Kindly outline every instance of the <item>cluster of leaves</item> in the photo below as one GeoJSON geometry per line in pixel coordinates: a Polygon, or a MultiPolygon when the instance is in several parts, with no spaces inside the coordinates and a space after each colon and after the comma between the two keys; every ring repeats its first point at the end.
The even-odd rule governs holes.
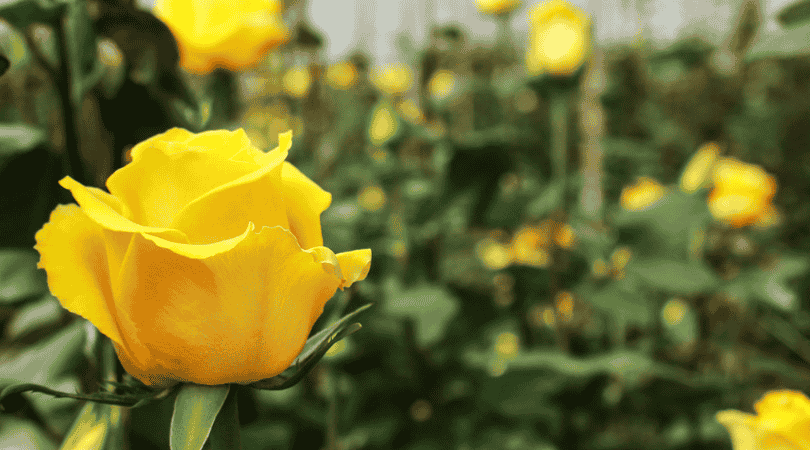
{"type": "MultiPolygon", "coordinates": [[[[503,39],[494,47],[472,47],[458,27],[437,27],[423,50],[402,38],[400,54],[418,76],[415,97],[380,93],[368,80],[369,59],[359,52],[349,60],[358,77],[350,86],[330,86],[319,57],[320,38],[301,21],[292,42],[253,71],[237,74],[217,70],[206,83],[188,77],[177,68],[177,50],[166,26],[124,0],[21,0],[0,5],[0,14],[9,24],[0,51],[10,66],[0,82],[0,323],[0,387],[11,384],[0,417],[0,448],[56,448],[78,417],[101,417],[119,430],[107,448],[170,448],[173,404],[189,401],[185,394],[148,391],[130,379],[96,395],[131,405],[128,421],[113,420],[113,407],[22,393],[30,382],[58,392],[97,392],[103,379],[99,334],[83,320],[64,311],[48,292],[43,273],[36,270],[33,237],[55,204],[71,201],[55,182],[65,174],[97,186],[124,161],[128,147],[173,125],[191,129],[244,127],[257,145],[272,149],[276,132],[292,128],[296,137],[289,159],[333,195],[333,204],[322,216],[325,244],[337,252],[371,246],[374,258],[369,278],[330,300],[312,335],[334,347],[307,345],[299,363],[311,370],[300,384],[296,368],[258,387],[283,390],[239,390],[238,403],[242,448],[440,449],[445,448],[528,449],[731,448],[726,434],[713,415],[724,408],[747,409],[767,388],[805,389],[810,375],[810,287],[801,280],[810,263],[810,211],[806,149],[810,147],[810,58],[796,52],[808,34],[801,5],[786,9],[779,19],[791,29],[777,36],[761,31],[757,2],[745,2],[736,31],[719,48],[695,37],[661,50],[643,46],[603,49],[598,67],[587,67],[565,88],[572,107],[565,120],[566,180],[555,179],[554,132],[548,82],[523,78],[519,51],[503,39]],[[706,191],[686,195],[673,186],[660,202],[641,212],[621,209],[620,190],[642,175],[674,186],[691,154],[706,141],[718,141],[728,154],[763,167],[780,181],[775,201],[785,217],[777,227],[730,229],[715,221],[706,207],[706,191]],[[603,151],[599,188],[602,206],[585,214],[582,206],[588,143],[596,140],[603,151]],[[292,57],[305,58],[313,76],[307,91],[285,92],[282,79],[292,57]],[[376,304],[363,318],[363,331],[333,343],[357,329],[332,326],[343,313],[368,303],[376,304]],[[451,95],[431,95],[430,80],[441,70],[455,74],[451,95]],[[524,229],[548,230],[544,244],[522,242],[517,236],[524,229]],[[577,125],[595,111],[604,115],[604,129],[577,125]],[[526,250],[545,252],[535,261],[503,255],[526,250]],[[381,110],[388,111],[382,133],[370,133],[381,110]]],[[[217,392],[221,404],[230,392],[217,392]]]]}

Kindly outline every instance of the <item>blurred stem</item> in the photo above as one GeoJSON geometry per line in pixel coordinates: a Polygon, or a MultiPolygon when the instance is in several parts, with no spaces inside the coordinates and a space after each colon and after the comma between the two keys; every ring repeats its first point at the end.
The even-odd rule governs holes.
{"type": "Polygon", "coordinates": [[[550,109],[551,133],[551,146],[554,184],[563,191],[556,209],[562,211],[565,209],[565,203],[567,179],[567,166],[568,102],[569,100],[567,91],[558,87],[553,87],[550,91],[550,109]]]}
{"type": "Polygon", "coordinates": [[[336,378],[330,367],[324,366],[326,382],[329,383],[328,396],[327,426],[326,435],[326,450],[338,450],[337,410],[337,383],[336,378]]]}
{"type": "Polygon", "coordinates": [[[59,94],[64,124],[65,148],[67,156],[68,169],[67,171],[70,176],[83,185],[94,185],[90,181],[85,170],[80,152],[79,141],[78,122],[76,118],[80,116],[81,108],[81,98],[75,98],[72,89],[73,84],[77,82],[73,77],[79,73],[74,66],[79,62],[71,60],[68,49],[68,37],[65,25],[65,17],[55,22],[55,34],[58,42],[59,56],[59,67],[55,81],[59,94]]]}
{"type": "Polygon", "coordinates": [[[209,437],[203,447],[203,450],[241,450],[241,435],[238,410],[238,391],[242,386],[236,384],[232,384],[227,397],[215,420],[210,432],[209,437]]]}
{"type": "Polygon", "coordinates": [[[602,219],[603,194],[601,189],[602,175],[603,152],[601,142],[604,132],[604,113],[599,99],[603,89],[605,73],[604,60],[602,52],[598,47],[594,47],[590,62],[581,87],[582,95],[582,116],[580,125],[583,138],[582,150],[583,169],[583,186],[580,199],[580,208],[584,216],[590,219],[601,223],[602,219]]]}

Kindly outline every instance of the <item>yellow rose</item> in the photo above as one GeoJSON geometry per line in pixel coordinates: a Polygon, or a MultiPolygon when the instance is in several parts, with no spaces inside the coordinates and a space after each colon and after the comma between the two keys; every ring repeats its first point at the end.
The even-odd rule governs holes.
{"type": "Polygon", "coordinates": [[[233,132],[221,130],[196,134],[176,128],[137,144],[131,152],[133,161],[110,176],[106,184],[109,191],[84,186],[66,176],[59,184],[70,190],[79,205],[59,205],[36,237],[41,267],[46,270],[49,287],[65,308],[87,319],[113,341],[120,360],[128,372],[148,385],[169,385],[179,381],[209,385],[252,382],[282,373],[300,352],[326,301],[338,290],[366,277],[372,256],[369,249],[336,254],[322,244],[320,215],[331,203],[331,196],[285,160],[293,138],[290,132],[279,135],[279,147],[265,154],[253,146],[242,129],[233,132]]]}
{"type": "Polygon", "coordinates": [[[761,168],[755,165],[747,164],[732,158],[723,158],[714,166],[713,177],[714,188],[709,196],[708,203],[709,210],[715,218],[736,228],[755,223],[762,216],[771,212],[771,201],[776,191],[777,186],[775,178],[768,174],[761,168]]]}
{"type": "Polygon", "coordinates": [[[646,177],[640,177],[634,185],[626,187],[622,190],[620,201],[622,208],[629,211],[642,211],[648,209],[660,200],[664,195],[666,191],[664,187],[654,179],[646,177]]]}
{"type": "Polygon", "coordinates": [[[279,45],[287,39],[288,33],[281,16],[282,3],[278,0],[234,0],[225,2],[214,0],[156,0],[154,12],[170,29],[177,40],[181,58],[180,63],[188,71],[196,73],[207,73],[218,67],[237,70],[250,66],[258,60],[270,49],[279,45]]]}
{"type": "Polygon", "coordinates": [[[758,415],[753,415],[734,410],[729,410],[718,412],[716,417],[718,421],[728,429],[735,450],[810,450],[810,399],[800,392],[787,390],[769,392],[753,406],[758,415]]]}
{"type": "Polygon", "coordinates": [[[517,8],[520,4],[520,0],[476,0],[475,3],[479,11],[485,14],[496,15],[510,12],[517,8]]]}
{"type": "Polygon", "coordinates": [[[529,15],[529,39],[525,62],[530,75],[538,75],[545,73],[557,76],[565,76],[570,75],[580,67],[587,57],[590,50],[590,21],[584,12],[563,0],[548,0],[535,6],[529,15]]]}

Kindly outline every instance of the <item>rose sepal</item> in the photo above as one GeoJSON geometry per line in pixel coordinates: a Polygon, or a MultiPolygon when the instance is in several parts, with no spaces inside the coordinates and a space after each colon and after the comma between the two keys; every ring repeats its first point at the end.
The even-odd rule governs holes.
{"type": "Polygon", "coordinates": [[[5,403],[12,399],[17,398],[24,392],[35,392],[47,394],[57,398],[68,398],[105,404],[135,408],[165,398],[171,394],[173,388],[155,390],[142,385],[132,385],[123,383],[103,382],[116,388],[114,393],[104,390],[89,394],[72,393],[55,390],[44,386],[32,383],[21,383],[8,385],[0,391],[0,409],[6,409],[5,403]]]}
{"type": "Polygon", "coordinates": [[[248,384],[251,388],[266,390],[279,390],[286,389],[298,383],[320,360],[331,347],[340,340],[360,330],[363,326],[358,322],[350,323],[352,319],[372,306],[371,304],[367,304],[344,316],[328,327],[311,336],[306,342],[301,352],[291,366],[279,375],[248,384]]]}

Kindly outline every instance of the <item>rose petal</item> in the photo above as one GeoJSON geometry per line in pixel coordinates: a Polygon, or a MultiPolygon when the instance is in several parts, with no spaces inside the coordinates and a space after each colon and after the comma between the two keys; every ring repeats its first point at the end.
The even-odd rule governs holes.
{"type": "Polygon", "coordinates": [[[127,371],[148,384],[166,384],[175,380],[204,384],[247,383],[276,375],[286,369],[300,352],[315,321],[322,312],[325,303],[341,284],[341,280],[323,268],[330,263],[319,258],[329,255],[326,250],[303,251],[292,234],[281,227],[264,228],[258,233],[252,232],[230,251],[202,259],[190,259],[158,246],[137,234],[127,258],[122,286],[116,293],[125,339],[135,341],[130,353],[120,348],[119,356],[127,371]],[[154,280],[149,284],[138,280],[154,280]]]}
{"type": "Polygon", "coordinates": [[[181,231],[168,228],[152,227],[140,225],[125,217],[122,210],[116,209],[116,205],[120,205],[118,199],[96,188],[86,187],[82,185],[68,176],[59,181],[60,185],[70,191],[81,207],[83,212],[92,220],[102,227],[109,230],[131,233],[148,233],[166,239],[178,242],[188,242],[187,238],[181,231]]]}
{"type": "Polygon", "coordinates": [[[36,248],[40,254],[39,267],[46,270],[49,289],[66,309],[85,318],[94,324],[99,331],[117,343],[123,343],[116,318],[104,241],[102,235],[102,228],[92,220],[76,205],[59,205],[51,214],[50,219],[36,235],[36,248]]]}
{"type": "Polygon", "coordinates": [[[336,257],[339,262],[343,278],[340,289],[351,286],[354,282],[365,279],[370,269],[371,257],[371,249],[361,249],[337,254],[336,257]]]}
{"type": "Polygon", "coordinates": [[[757,444],[756,417],[736,410],[719,411],[716,416],[717,421],[727,429],[731,437],[734,450],[756,450],[759,448],[757,444]]]}
{"type": "Polygon", "coordinates": [[[323,245],[322,231],[320,217],[321,213],[327,209],[331,203],[331,195],[322,189],[291,164],[285,161],[281,173],[283,185],[283,192],[290,229],[297,238],[302,248],[309,248],[323,245]]]}
{"type": "Polygon", "coordinates": [[[183,143],[194,136],[194,134],[182,128],[173,128],[163,133],[152,137],[134,146],[131,150],[130,154],[134,163],[138,160],[145,149],[157,147],[163,149],[165,153],[170,154],[179,152],[182,147],[173,144],[183,143]]]}
{"type": "Polygon", "coordinates": [[[171,226],[185,232],[193,244],[213,243],[232,238],[242,232],[247,222],[253,222],[257,228],[279,226],[290,228],[283,196],[282,173],[282,164],[286,158],[291,144],[291,133],[286,134],[290,136],[285,139],[280,134],[280,145],[275,150],[257,157],[257,162],[261,164],[261,168],[240,178],[216,187],[188,204],[178,213],[171,226]]]}
{"type": "Polygon", "coordinates": [[[155,146],[143,148],[138,159],[112,174],[107,181],[107,186],[111,194],[122,200],[132,213],[132,220],[138,223],[155,227],[168,227],[183,207],[211,190],[237,179],[258,169],[254,164],[224,159],[214,151],[197,151],[189,150],[178,153],[169,153],[163,148],[155,146]]]}

